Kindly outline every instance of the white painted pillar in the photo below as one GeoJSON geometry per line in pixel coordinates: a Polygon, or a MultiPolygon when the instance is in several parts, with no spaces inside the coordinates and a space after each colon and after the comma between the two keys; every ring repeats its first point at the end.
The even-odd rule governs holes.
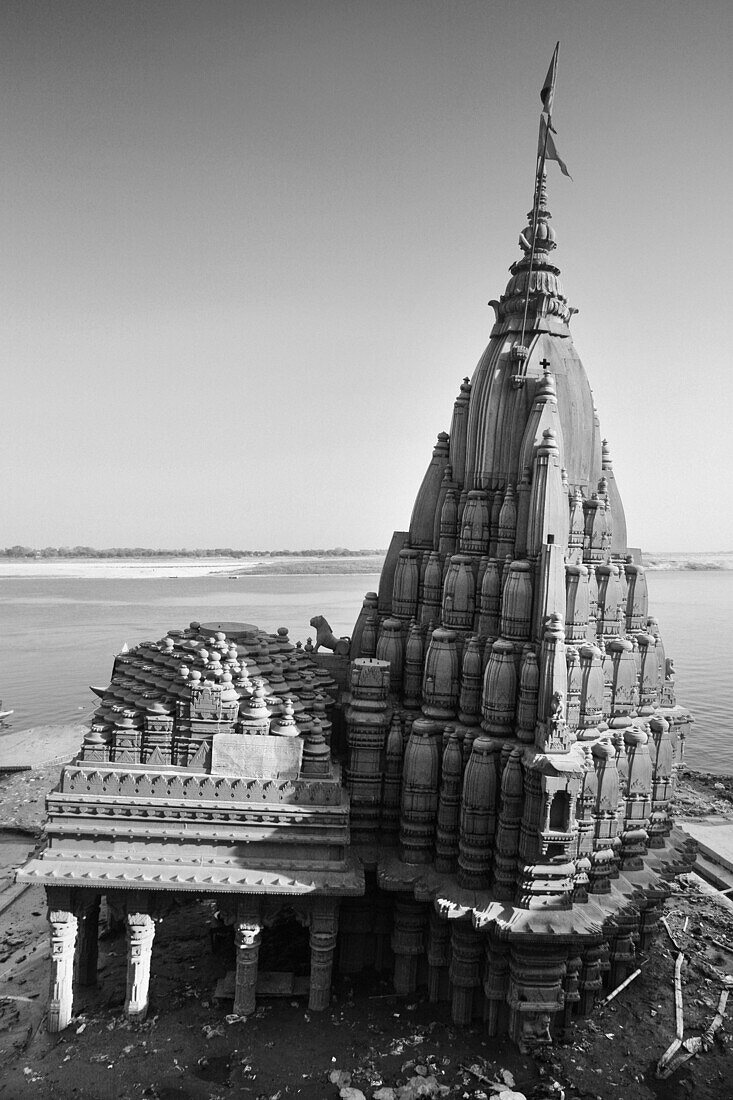
{"type": "Polygon", "coordinates": [[[125,1015],[132,1021],[140,1022],[144,1020],[148,1010],[150,969],[155,926],[154,919],[146,912],[137,910],[126,912],[127,932],[127,986],[125,1008],[125,1015]]]}
{"type": "Polygon", "coordinates": [[[47,1030],[52,1033],[59,1032],[69,1025],[72,1015],[75,947],[78,921],[73,911],[69,891],[49,888],[47,892],[51,940],[51,971],[49,1001],[47,1019],[47,1030]]]}

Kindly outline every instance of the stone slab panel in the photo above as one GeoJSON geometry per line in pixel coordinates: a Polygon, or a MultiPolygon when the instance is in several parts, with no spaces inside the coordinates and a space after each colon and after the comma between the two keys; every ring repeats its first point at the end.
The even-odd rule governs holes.
{"type": "Polygon", "coordinates": [[[211,774],[270,779],[297,779],[300,771],[304,742],[299,738],[288,738],[269,736],[251,736],[235,734],[218,734],[212,740],[212,751],[211,774]]]}

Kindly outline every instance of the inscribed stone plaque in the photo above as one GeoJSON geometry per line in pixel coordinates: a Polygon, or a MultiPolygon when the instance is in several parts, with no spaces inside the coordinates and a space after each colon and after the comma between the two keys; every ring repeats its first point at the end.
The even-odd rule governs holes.
{"type": "Polygon", "coordinates": [[[268,779],[297,779],[300,769],[304,742],[298,737],[255,736],[221,733],[212,738],[212,756],[211,773],[215,774],[268,779]]]}

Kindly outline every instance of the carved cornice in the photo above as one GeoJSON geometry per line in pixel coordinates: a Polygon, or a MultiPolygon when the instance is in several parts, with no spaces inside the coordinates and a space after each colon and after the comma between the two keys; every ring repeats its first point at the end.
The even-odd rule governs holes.
{"type": "Polygon", "coordinates": [[[212,802],[230,806],[239,803],[254,803],[337,806],[344,800],[345,794],[338,780],[295,781],[218,777],[198,773],[188,774],[172,771],[168,772],[68,766],[62,773],[60,789],[63,794],[88,795],[95,798],[102,796],[116,796],[168,805],[181,801],[212,802]]]}
{"type": "Polygon", "coordinates": [[[287,868],[265,871],[239,865],[231,867],[210,867],[188,864],[142,867],[134,862],[127,864],[119,861],[104,863],[91,858],[83,862],[67,860],[48,862],[42,858],[34,859],[19,872],[19,881],[44,885],[48,887],[68,885],[94,887],[104,890],[144,891],[169,891],[200,894],[235,893],[292,895],[301,894],[339,896],[358,896],[364,894],[364,873],[357,859],[350,857],[341,869],[322,871],[299,871],[287,868]]]}

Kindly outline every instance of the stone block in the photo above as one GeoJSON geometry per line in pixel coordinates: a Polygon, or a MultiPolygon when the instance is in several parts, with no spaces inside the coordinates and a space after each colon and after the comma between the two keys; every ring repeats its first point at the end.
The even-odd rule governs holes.
{"type": "Polygon", "coordinates": [[[304,744],[300,738],[255,737],[233,734],[219,734],[212,739],[211,774],[270,779],[297,779],[300,771],[304,744]]]}

